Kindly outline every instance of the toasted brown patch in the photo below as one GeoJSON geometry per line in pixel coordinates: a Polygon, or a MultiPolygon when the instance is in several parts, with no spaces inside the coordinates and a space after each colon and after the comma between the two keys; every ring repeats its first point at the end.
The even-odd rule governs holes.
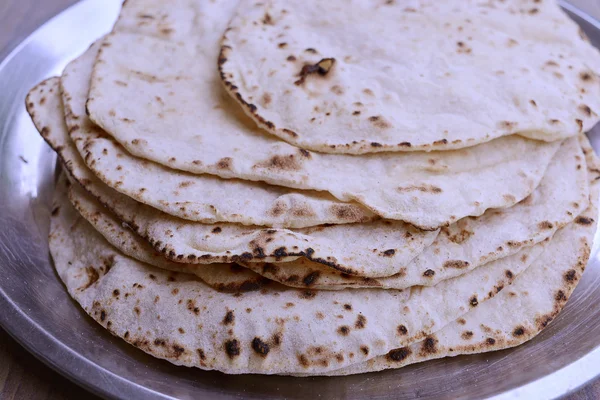
{"type": "Polygon", "coordinates": [[[573,269],[571,269],[565,273],[564,276],[564,280],[569,283],[571,283],[575,282],[577,277],[577,272],[573,269]]]}
{"type": "Polygon", "coordinates": [[[568,299],[564,291],[559,289],[555,295],[555,300],[558,302],[566,302],[568,299]]]}
{"type": "Polygon", "coordinates": [[[366,317],[361,314],[360,313],[357,317],[357,319],[354,326],[357,329],[363,329],[366,325],[367,321],[366,317]]]}
{"type": "Polygon", "coordinates": [[[451,268],[460,269],[468,267],[470,264],[469,262],[460,260],[449,260],[445,262],[444,261],[443,267],[446,268],[451,268]]]}
{"type": "Polygon", "coordinates": [[[331,87],[331,91],[335,94],[340,95],[344,94],[344,91],[342,87],[338,85],[335,85],[331,87]]]}
{"type": "Polygon", "coordinates": [[[515,328],[512,333],[513,336],[518,337],[523,336],[526,332],[526,330],[523,326],[519,326],[515,328]]]}
{"type": "Polygon", "coordinates": [[[588,117],[591,117],[592,115],[592,111],[590,107],[584,104],[583,104],[578,107],[578,108],[582,113],[588,117]]]}
{"type": "Polygon", "coordinates": [[[342,221],[346,221],[357,222],[361,221],[363,214],[360,208],[356,206],[347,204],[335,204],[330,207],[331,213],[337,218],[342,221]]]}
{"type": "Polygon", "coordinates": [[[230,310],[228,310],[222,322],[225,325],[229,325],[234,324],[235,320],[234,312],[230,310]]]}
{"type": "Polygon", "coordinates": [[[535,320],[537,328],[541,330],[545,328],[553,319],[553,315],[549,314],[547,315],[537,316],[535,320]]]}
{"type": "Polygon", "coordinates": [[[469,54],[472,52],[472,49],[466,45],[466,43],[462,41],[459,41],[455,44],[457,44],[457,51],[458,53],[469,54]]]}
{"type": "Polygon", "coordinates": [[[582,225],[590,225],[595,221],[591,218],[583,216],[580,216],[575,219],[575,223],[582,225]]]}
{"type": "MultiPolygon", "coordinates": [[[[453,235],[448,234],[448,239],[452,242],[458,244],[460,244],[471,237],[474,233],[471,231],[465,229],[461,229],[460,232],[457,233],[453,235]]],[[[447,232],[447,229],[443,231],[447,232]]]]}
{"type": "Polygon", "coordinates": [[[269,353],[270,349],[269,345],[256,336],[252,341],[251,345],[252,349],[262,357],[266,357],[269,353]]]}
{"type": "Polygon", "coordinates": [[[87,267],[86,267],[85,271],[87,275],[88,279],[87,283],[82,287],[81,286],[80,290],[84,290],[88,288],[95,283],[99,279],[99,275],[97,270],[91,266],[87,267]]]}
{"type": "Polygon", "coordinates": [[[307,368],[311,365],[310,364],[307,357],[306,356],[302,354],[303,355],[299,355],[298,358],[299,363],[302,367],[307,368]]]}
{"type": "Polygon", "coordinates": [[[337,330],[338,333],[343,336],[347,336],[350,332],[350,328],[348,326],[344,325],[345,326],[340,326],[337,330]]]}
{"type": "Polygon", "coordinates": [[[303,285],[309,286],[315,283],[318,279],[321,274],[321,272],[319,271],[313,271],[305,276],[302,281],[305,284],[303,285]]]}
{"type": "Polygon", "coordinates": [[[475,295],[470,298],[469,303],[472,307],[476,307],[479,303],[478,302],[477,295],[476,297],[475,295]]]}
{"type": "Polygon", "coordinates": [[[276,201],[273,206],[269,211],[269,214],[275,217],[278,217],[282,215],[286,212],[288,207],[286,203],[281,201],[276,201]]]}
{"type": "Polygon", "coordinates": [[[385,120],[382,116],[372,116],[367,119],[376,127],[382,129],[386,129],[391,127],[391,124],[385,120]]]}
{"type": "Polygon", "coordinates": [[[538,223],[538,228],[542,230],[551,229],[555,226],[550,222],[548,221],[541,221],[543,222],[538,223]]]}
{"type": "Polygon", "coordinates": [[[406,358],[410,356],[412,352],[411,351],[408,347],[402,347],[404,348],[395,349],[390,351],[386,356],[386,357],[389,361],[400,362],[404,361],[406,358]]]}
{"type": "Polygon", "coordinates": [[[434,336],[430,336],[426,338],[425,339],[421,345],[421,354],[433,354],[437,352],[437,340],[434,336]]]}
{"type": "Polygon", "coordinates": [[[232,340],[227,340],[224,344],[224,348],[227,355],[230,359],[232,359],[240,355],[240,350],[239,341],[236,339],[230,339],[232,340]]]}
{"type": "Polygon", "coordinates": [[[263,24],[268,25],[273,25],[274,23],[272,18],[269,13],[265,13],[265,14],[262,20],[263,24]]]}
{"type": "Polygon", "coordinates": [[[295,205],[291,210],[292,214],[297,217],[313,217],[316,215],[314,211],[311,207],[304,205],[295,205]]]}
{"type": "Polygon", "coordinates": [[[316,297],[317,293],[316,291],[309,290],[305,290],[299,293],[299,298],[304,299],[312,299],[316,297]]]}
{"type": "Polygon", "coordinates": [[[594,76],[592,72],[586,71],[584,71],[579,74],[580,79],[585,82],[589,82],[593,80],[594,78],[594,76]]]}
{"type": "Polygon", "coordinates": [[[223,170],[231,170],[232,164],[232,158],[230,157],[224,157],[219,160],[217,164],[217,168],[223,170]]]}
{"type": "Polygon", "coordinates": [[[256,164],[253,168],[262,168],[275,170],[290,171],[301,170],[301,164],[298,160],[294,155],[283,156],[279,155],[276,155],[265,161],[256,164]]]}
{"type": "MultiPolygon", "coordinates": [[[[289,129],[283,127],[282,132],[285,133],[290,136],[294,138],[298,137],[299,135],[295,132],[289,129]]],[[[300,152],[305,151],[307,150],[301,149],[300,152]]]]}
{"type": "Polygon", "coordinates": [[[399,187],[396,189],[400,192],[406,192],[417,191],[425,193],[432,193],[437,194],[442,192],[442,189],[436,186],[430,185],[424,184],[426,185],[419,185],[421,186],[413,185],[405,187],[399,187]]]}
{"type": "Polygon", "coordinates": [[[263,94],[261,100],[262,100],[262,104],[264,107],[268,107],[268,106],[272,101],[272,97],[270,93],[266,92],[264,93],[263,94]]]}
{"type": "Polygon", "coordinates": [[[307,77],[311,75],[316,75],[324,77],[329,73],[335,64],[335,58],[324,58],[315,64],[308,64],[304,65],[298,75],[299,79],[294,82],[295,85],[300,86],[304,83],[307,77]]]}
{"type": "Polygon", "coordinates": [[[510,130],[514,129],[516,127],[517,123],[515,122],[505,121],[501,121],[500,123],[499,121],[499,126],[501,129],[510,130]]]}
{"type": "Polygon", "coordinates": [[[403,325],[399,325],[397,328],[397,333],[402,336],[406,335],[408,333],[408,329],[403,325]]]}

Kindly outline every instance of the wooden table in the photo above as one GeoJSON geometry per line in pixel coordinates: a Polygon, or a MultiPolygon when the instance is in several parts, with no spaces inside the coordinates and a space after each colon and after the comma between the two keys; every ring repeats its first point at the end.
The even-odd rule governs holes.
{"type": "MultiPolygon", "coordinates": [[[[7,333],[0,329],[0,400],[17,399],[54,400],[97,399],[91,395],[37,360],[10,337],[7,333]]],[[[62,10],[78,1],[76,0],[0,0],[0,61],[4,58],[16,45],[45,21],[62,10]]],[[[600,399],[600,379],[567,398],[570,400],[591,400],[600,399]]],[[[600,0],[571,0],[571,2],[595,16],[600,17],[600,0]]]]}

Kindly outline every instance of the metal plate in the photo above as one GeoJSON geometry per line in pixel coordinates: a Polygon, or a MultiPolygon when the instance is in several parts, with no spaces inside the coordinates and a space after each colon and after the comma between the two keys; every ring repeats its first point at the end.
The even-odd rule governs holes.
{"type": "MultiPolygon", "coordinates": [[[[0,66],[0,247],[0,324],[25,347],[49,365],[90,390],[106,397],[134,399],[141,398],[204,398],[219,399],[238,397],[267,399],[272,398],[416,398],[456,399],[489,397],[510,398],[552,398],[566,394],[600,374],[600,256],[593,257],[581,282],[562,314],[534,340],[518,348],[492,353],[433,361],[401,369],[348,377],[318,378],[267,377],[253,375],[233,376],[176,366],[153,358],[112,336],[87,316],[67,294],[49,260],[47,241],[50,207],[56,158],[38,135],[24,109],[24,97],[29,88],[44,78],[58,74],[67,62],[85,50],[90,43],[110,29],[120,6],[120,0],[86,0],[54,18],[26,40],[0,66]]],[[[600,47],[600,23],[565,3],[566,8],[596,45],[600,47]]],[[[600,127],[590,134],[595,149],[600,151],[600,127]]]]}

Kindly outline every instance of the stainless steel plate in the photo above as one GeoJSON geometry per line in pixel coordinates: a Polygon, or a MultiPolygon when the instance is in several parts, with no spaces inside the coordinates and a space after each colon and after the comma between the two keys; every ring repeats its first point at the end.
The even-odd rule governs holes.
{"type": "MultiPolygon", "coordinates": [[[[47,242],[50,200],[53,188],[55,156],[39,137],[24,109],[24,97],[29,88],[44,78],[60,73],[66,63],[84,50],[94,40],[110,29],[120,6],[120,0],[85,0],[56,17],[33,34],[0,65],[0,324],[23,345],[49,365],[90,390],[107,397],[136,398],[276,398],[415,398],[455,399],[488,397],[511,398],[552,398],[566,394],[600,374],[600,256],[593,257],[579,286],[563,312],[545,331],[532,341],[518,348],[487,354],[434,361],[397,370],[339,378],[301,378],[227,375],[174,366],[167,362],[155,359],[115,338],[84,314],[68,296],[49,260],[47,242]]],[[[600,23],[569,5],[564,6],[596,45],[600,47],[600,23]]],[[[600,150],[600,128],[590,134],[595,150],[600,150]]]]}

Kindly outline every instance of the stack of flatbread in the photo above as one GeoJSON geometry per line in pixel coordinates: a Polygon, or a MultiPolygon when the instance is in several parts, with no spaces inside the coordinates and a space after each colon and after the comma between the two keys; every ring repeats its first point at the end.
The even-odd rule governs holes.
{"type": "Polygon", "coordinates": [[[588,260],[597,218],[599,163],[584,134],[598,121],[600,109],[600,54],[553,1],[298,1],[127,0],[113,30],[67,66],[61,76],[48,79],[31,90],[25,104],[42,137],[56,151],[63,166],[51,214],[50,247],[55,266],[70,295],[105,329],[144,351],[177,364],[238,374],[343,375],[398,367],[435,358],[496,350],[518,345],[534,337],[558,315],[580,279],[588,260]]]}

